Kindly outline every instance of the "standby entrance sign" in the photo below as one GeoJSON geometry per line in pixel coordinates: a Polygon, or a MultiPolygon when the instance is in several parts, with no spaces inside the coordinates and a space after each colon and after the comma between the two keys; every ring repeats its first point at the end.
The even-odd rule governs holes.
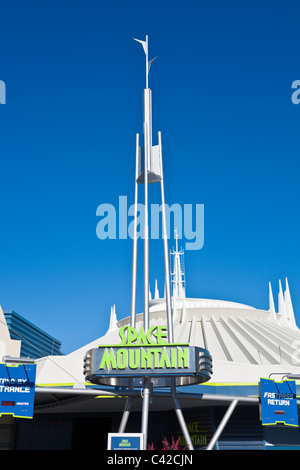
{"type": "Polygon", "coordinates": [[[260,378],[260,385],[261,409],[261,419],[263,425],[274,425],[281,424],[291,426],[298,426],[297,402],[295,381],[286,380],[281,382],[276,382],[270,379],[260,378]]]}
{"type": "Polygon", "coordinates": [[[35,388],[36,366],[35,364],[27,364],[9,365],[1,363],[0,366],[0,416],[9,414],[19,418],[33,418],[33,412],[35,388]]]}

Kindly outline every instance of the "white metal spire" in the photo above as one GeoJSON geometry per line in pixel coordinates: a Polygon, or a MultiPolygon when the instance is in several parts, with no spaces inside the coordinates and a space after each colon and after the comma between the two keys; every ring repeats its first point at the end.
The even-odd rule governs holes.
{"type": "Polygon", "coordinates": [[[275,314],[275,307],[273,295],[272,291],[271,282],[269,282],[269,311],[274,314],[275,314]]]}
{"type": "Polygon", "coordinates": [[[182,264],[184,252],[181,248],[181,250],[178,249],[178,236],[177,229],[175,229],[175,251],[171,252],[174,258],[173,265],[173,272],[171,273],[172,277],[173,291],[173,297],[181,298],[185,296],[185,274],[182,268],[182,264]]]}
{"type": "Polygon", "coordinates": [[[146,59],[146,89],[148,89],[148,78],[150,69],[152,62],[158,57],[155,57],[149,61],[148,58],[148,35],[146,35],[146,39],[145,41],[134,38],[134,40],[142,44],[145,53],[146,59]]]}
{"type": "Polygon", "coordinates": [[[115,306],[114,304],[111,308],[110,320],[109,329],[115,328],[117,325],[117,319],[115,310],[115,306]]]}
{"type": "Polygon", "coordinates": [[[288,281],[287,277],[285,280],[286,284],[286,289],[284,293],[285,308],[286,310],[287,320],[289,321],[290,325],[291,326],[297,328],[296,322],[295,319],[293,307],[291,297],[288,281]]]}
{"type": "MultiPolygon", "coordinates": [[[[168,255],[168,237],[167,233],[163,170],[162,159],[162,150],[161,133],[158,131],[158,145],[152,147],[152,101],[151,90],[148,86],[148,77],[151,64],[154,59],[148,61],[148,35],[145,41],[134,39],[142,44],[146,57],[146,87],[143,94],[143,138],[144,136],[143,148],[139,147],[139,135],[136,136],[136,163],[135,186],[135,216],[133,240],[133,252],[131,308],[131,326],[135,325],[137,266],[137,227],[136,220],[137,214],[138,184],[144,183],[144,293],[144,329],[146,333],[149,328],[149,300],[150,296],[149,281],[149,236],[148,213],[148,184],[153,183],[160,182],[161,192],[162,220],[162,229],[164,261],[166,299],[168,342],[174,344],[174,333],[171,298],[170,271],[168,255]]],[[[146,450],[147,440],[148,416],[151,381],[149,377],[145,377],[143,385],[142,423],[141,428],[145,441],[143,446],[146,450]]],[[[191,450],[193,450],[193,445],[191,440],[178,402],[176,396],[176,386],[175,381],[173,378],[171,387],[176,413],[178,418],[185,438],[191,450]]],[[[125,427],[130,407],[130,397],[127,401],[119,431],[120,433],[125,427]]],[[[155,297],[159,294],[155,290],[155,297]]]]}
{"type": "MultiPolygon", "coordinates": [[[[144,183],[144,328],[146,332],[149,327],[149,234],[148,197],[148,184],[153,183],[160,182],[161,190],[162,214],[164,257],[165,277],[167,312],[168,334],[169,342],[174,343],[173,330],[173,325],[171,305],[171,294],[169,264],[168,255],[168,240],[166,222],[162,157],[161,133],[158,131],[158,145],[152,146],[152,94],[151,90],[148,86],[148,77],[151,64],[156,57],[149,61],[148,56],[148,35],[145,41],[133,38],[142,44],[146,58],[146,85],[143,96],[143,136],[144,138],[143,147],[139,147],[139,136],[137,133],[136,142],[136,168],[135,191],[135,207],[137,206],[138,184],[144,183]]],[[[136,231],[136,224],[134,225],[133,246],[133,250],[132,287],[131,318],[132,326],[135,322],[136,288],[136,272],[137,254],[136,231]]]]}
{"type": "Polygon", "coordinates": [[[269,311],[272,315],[276,322],[280,324],[284,324],[289,327],[298,329],[296,324],[294,312],[291,297],[290,291],[287,278],[285,278],[286,288],[284,294],[283,291],[281,281],[279,280],[278,306],[278,312],[276,313],[274,301],[272,291],[271,284],[269,281],[269,311]]]}

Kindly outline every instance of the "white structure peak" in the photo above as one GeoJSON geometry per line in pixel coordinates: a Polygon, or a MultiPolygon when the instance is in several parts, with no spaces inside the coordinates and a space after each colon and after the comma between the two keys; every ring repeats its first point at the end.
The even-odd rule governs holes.
{"type": "Polygon", "coordinates": [[[173,298],[181,298],[185,297],[185,282],[184,259],[184,250],[178,250],[178,237],[177,230],[175,230],[175,249],[171,253],[173,256],[173,271],[171,272],[171,276],[173,287],[173,298]]]}
{"type": "Polygon", "coordinates": [[[111,330],[115,328],[117,328],[117,318],[115,310],[115,303],[111,308],[110,319],[109,330],[111,330]]]}
{"type": "Polygon", "coordinates": [[[287,278],[285,278],[286,288],[284,292],[283,291],[281,280],[279,280],[278,305],[278,310],[276,313],[273,295],[271,285],[269,281],[269,311],[272,315],[276,322],[281,325],[285,325],[293,329],[298,329],[296,324],[294,312],[291,297],[290,291],[287,278]]]}

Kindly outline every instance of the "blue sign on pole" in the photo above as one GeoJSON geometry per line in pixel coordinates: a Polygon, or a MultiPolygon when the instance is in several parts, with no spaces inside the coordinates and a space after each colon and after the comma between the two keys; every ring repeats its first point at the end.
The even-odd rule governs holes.
{"type": "Polygon", "coordinates": [[[297,400],[296,393],[296,386],[295,381],[288,380],[280,382],[274,382],[273,380],[261,378],[260,381],[261,409],[261,419],[263,425],[271,425],[282,424],[290,426],[298,426],[297,400]]]}
{"type": "Polygon", "coordinates": [[[27,364],[9,365],[1,363],[0,366],[0,416],[9,414],[19,418],[33,418],[33,411],[35,390],[36,364],[27,364]]]}
{"type": "Polygon", "coordinates": [[[143,433],[108,433],[108,450],[143,450],[143,433]]]}

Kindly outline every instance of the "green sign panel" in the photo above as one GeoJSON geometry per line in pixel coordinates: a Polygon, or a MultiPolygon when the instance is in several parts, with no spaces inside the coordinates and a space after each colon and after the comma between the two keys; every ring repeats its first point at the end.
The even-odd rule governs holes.
{"type": "Polygon", "coordinates": [[[145,332],[142,325],[139,330],[127,325],[120,328],[119,332],[120,340],[119,344],[98,345],[100,346],[87,352],[84,362],[84,372],[87,380],[96,383],[109,383],[98,379],[109,377],[121,377],[170,376],[174,375],[179,376],[189,376],[194,378],[192,382],[196,383],[209,380],[212,370],[212,358],[206,350],[198,347],[191,346],[187,343],[168,343],[167,338],[167,330],[166,326],[152,326],[145,332]]]}
{"type": "Polygon", "coordinates": [[[155,369],[156,371],[168,369],[184,369],[189,368],[189,344],[169,344],[164,340],[167,336],[166,327],[160,326],[152,327],[145,333],[143,327],[138,331],[131,327],[126,326],[121,328],[119,334],[122,341],[119,345],[109,345],[99,346],[101,360],[98,370],[106,372],[132,370],[130,371],[155,369]]]}

